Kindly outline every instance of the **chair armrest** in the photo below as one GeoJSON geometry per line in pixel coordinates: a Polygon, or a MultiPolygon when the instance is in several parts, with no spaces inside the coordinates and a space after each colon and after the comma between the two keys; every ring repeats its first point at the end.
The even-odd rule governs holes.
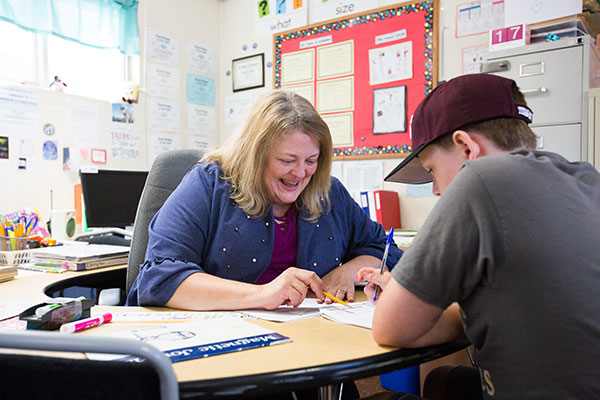
{"type": "Polygon", "coordinates": [[[156,348],[143,342],[131,339],[114,338],[95,336],[83,336],[62,334],[55,332],[47,332],[28,331],[20,333],[0,333],[0,348],[41,350],[48,351],[89,352],[116,354],[127,354],[136,356],[146,359],[157,371],[160,383],[161,399],[175,400],[179,398],[178,383],[169,358],[156,348]]]}

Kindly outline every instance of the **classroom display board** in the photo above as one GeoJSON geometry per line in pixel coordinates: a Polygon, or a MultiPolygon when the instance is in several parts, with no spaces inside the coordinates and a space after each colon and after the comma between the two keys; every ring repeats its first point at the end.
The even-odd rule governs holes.
{"type": "Polygon", "coordinates": [[[274,87],[293,91],[308,99],[315,107],[330,128],[334,147],[334,159],[348,159],[394,157],[412,151],[409,125],[410,119],[419,103],[433,88],[437,81],[437,54],[436,49],[438,0],[407,2],[308,26],[298,30],[289,31],[274,35],[274,87]]]}

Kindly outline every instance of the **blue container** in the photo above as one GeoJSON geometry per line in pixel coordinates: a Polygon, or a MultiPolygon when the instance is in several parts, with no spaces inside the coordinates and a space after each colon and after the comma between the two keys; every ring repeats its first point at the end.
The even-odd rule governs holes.
{"type": "Polygon", "coordinates": [[[420,394],[420,368],[417,364],[417,366],[407,368],[380,375],[380,382],[383,388],[392,391],[410,393],[419,396],[420,394]]]}

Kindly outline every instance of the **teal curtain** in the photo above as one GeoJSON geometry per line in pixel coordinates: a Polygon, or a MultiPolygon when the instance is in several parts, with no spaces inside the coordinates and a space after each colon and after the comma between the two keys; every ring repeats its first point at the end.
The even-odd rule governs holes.
{"type": "Polygon", "coordinates": [[[26,30],[37,33],[51,34],[97,48],[118,49],[125,55],[139,55],[139,35],[137,19],[138,0],[0,0],[0,19],[13,23],[26,30]]]}

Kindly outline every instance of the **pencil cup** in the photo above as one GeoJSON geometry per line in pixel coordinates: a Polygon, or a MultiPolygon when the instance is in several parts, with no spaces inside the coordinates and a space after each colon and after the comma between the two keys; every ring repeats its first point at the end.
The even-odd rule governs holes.
{"type": "Polygon", "coordinates": [[[26,248],[28,237],[18,237],[4,236],[0,236],[0,251],[14,251],[23,250],[26,248]]]}

